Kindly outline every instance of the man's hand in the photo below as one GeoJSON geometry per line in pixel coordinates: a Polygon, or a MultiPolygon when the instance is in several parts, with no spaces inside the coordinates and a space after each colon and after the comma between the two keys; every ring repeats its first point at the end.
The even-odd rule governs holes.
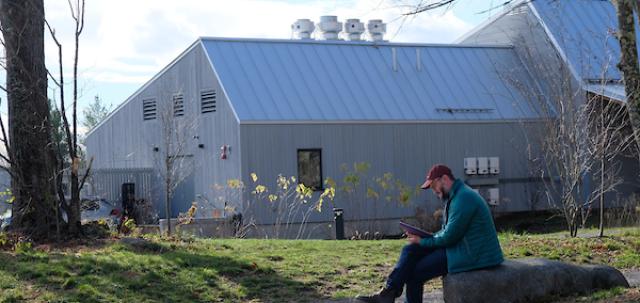
{"type": "Polygon", "coordinates": [[[411,234],[406,233],[407,238],[409,242],[409,243],[414,244],[420,244],[420,242],[422,238],[419,236],[411,234]]]}

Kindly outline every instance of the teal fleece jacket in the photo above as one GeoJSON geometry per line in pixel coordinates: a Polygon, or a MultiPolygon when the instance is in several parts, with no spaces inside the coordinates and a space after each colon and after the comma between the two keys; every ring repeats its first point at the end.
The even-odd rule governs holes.
{"type": "Polygon", "coordinates": [[[456,178],[449,194],[449,198],[445,207],[445,215],[443,228],[431,237],[422,239],[419,244],[424,247],[433,247],[446,248],[448,268],[449,274],[498,265],[502,263],[504,259],[490,211],[484,199],[460,180],[456,178]]]}

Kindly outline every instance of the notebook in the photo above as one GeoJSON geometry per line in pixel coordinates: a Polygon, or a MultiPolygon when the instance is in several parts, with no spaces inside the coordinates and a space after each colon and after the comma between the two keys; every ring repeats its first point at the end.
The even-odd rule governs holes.
{"type": "Polygon", "coordinates": [[[401,229],[405,231],[408,234],[410,234],[418,236],[422,238],[431,237],[432,233],[423,230],[415,226],[409,224],[405,222],[400,221],[399,224],[401,229]]]}

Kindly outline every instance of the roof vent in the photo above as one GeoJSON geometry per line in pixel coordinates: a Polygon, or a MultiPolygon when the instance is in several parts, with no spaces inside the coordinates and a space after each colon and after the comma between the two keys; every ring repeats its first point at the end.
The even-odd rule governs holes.
{"type": "Polygon", "coordinates": [[[348,39],[352,41],[359,41],[361,40],[361,36],[365,31],[364,23],[360,22],[360,20],[358,19],[347,19],[347,20],[344,25],[344,32],[348,34],[348,39]]]}
{"type": "Polygon", "coordinates": [[[315,29],[315,27],[313,23],[310,19],[299,19],[291,25],[291,27],[294,33],[298,39],[311,39],[311,34],[315,29]]]}
{"type": "Polygon", "coordinates": [[[377,19],[372,19],[374,20],[369,20],[367,27],[370,38],[373,41],[383,41],[384,35],[386,32],[386,24],[381,21],[383,20],[377,19]]]}
{"type": "Polygon", "coordinates": [[[320,22],[316,26],[321,30],[324,40],[339,40],[338,36],[342,28],[342,23],[338,21],[337,16],[320,16],[320,22]]]}

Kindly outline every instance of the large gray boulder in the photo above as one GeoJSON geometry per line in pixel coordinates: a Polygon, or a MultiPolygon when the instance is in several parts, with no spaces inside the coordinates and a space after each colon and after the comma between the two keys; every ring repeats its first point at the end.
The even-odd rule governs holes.
{"type": "Polygon", "coordinates": [[[565,296],[579,293],[583,294],[592,292],[598,289],[606,289],[616,287],[630,287],[622,273],[613,267],[602,265],[575,265],[562,262],[536,258],[534,259],[506,260],[502,265],[492,268],[448,275],[443,280],[444,302],[452,303],[492,302],[496,303],[537,302],[556,296],[565,296]]]}

